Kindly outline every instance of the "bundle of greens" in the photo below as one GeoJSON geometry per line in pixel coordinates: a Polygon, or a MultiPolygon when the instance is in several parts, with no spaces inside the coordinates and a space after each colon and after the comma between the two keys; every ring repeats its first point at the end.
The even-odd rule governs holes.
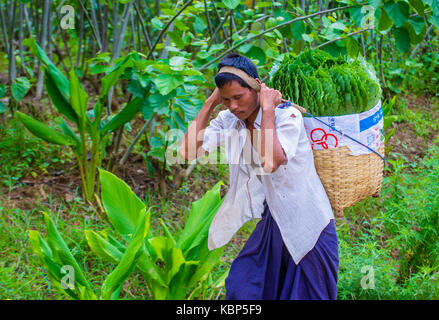
{"type": "Polygon", "coordinates": [[[315,49],[304,51],[295,58],[291,53],[286,55],[276,71],[272,76],[270,86],[280,91],[285,98],[307,109],[308,112],[316,116],[337,116],[364,112],[374,107],[379,101],[381,94],[381,89],[372,67],[362,58],[353,59],[341,56],[334,58],[329,53],[315,49]]]}

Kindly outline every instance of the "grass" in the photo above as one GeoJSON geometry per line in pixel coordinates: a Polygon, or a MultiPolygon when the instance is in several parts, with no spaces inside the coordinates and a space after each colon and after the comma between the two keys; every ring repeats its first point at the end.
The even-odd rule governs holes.
{"type": "Polygon", "coordinates": [[[439,186],[439,139],[427,152],[427,156],[408,173],[404,171],[406,164],[400,159],[391,161],[394,166],[393,175],[385,176],[380,199],[370,198],[350,208],[346,213],[346,218],[337,225],[340,248],[340,265],[338,290],[340,299],[439,299],[439,200],[438,196],[439,186]],[[365,269],[373,270],[374,288],[368,288],[360,283],[369,276],[365,269]]]}

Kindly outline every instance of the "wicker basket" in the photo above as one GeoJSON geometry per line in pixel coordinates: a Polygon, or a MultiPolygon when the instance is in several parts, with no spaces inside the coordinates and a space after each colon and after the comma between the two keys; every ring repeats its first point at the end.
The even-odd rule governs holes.
{"type": "MultiPolygon", "coordinates": [[[[383,175],[383,161],[377,154],[372,153],[355,156],[349,155],[350,151],[348,147],[344,146],[333,149],[319,150],[313,150],[315,167],[318,174],[325,189],[336,217],[343,217],[344,210],[356,203],[370,196],[378,197],[380,193],[383,175]]],[[[384,143],[375,151],[384,156],[384,143]]]]}

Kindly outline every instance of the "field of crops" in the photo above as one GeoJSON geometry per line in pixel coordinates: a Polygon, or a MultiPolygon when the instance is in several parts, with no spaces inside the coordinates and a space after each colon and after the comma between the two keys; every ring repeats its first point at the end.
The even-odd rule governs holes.
{"type": "MultiPolygon", "coordinates": [[[[382,102],[384,117],[385,162],[380,196],[367,198],[345,210],[344,217],[336,218],[340,262],[337,299],[345,300],[438,300],[439,295],[439,3],[434,0],[400,0],[238,1],[140,1],[136,0],[38,1],[4,0],[0,5],[0,299],[47,300],[64,299],[183,300],[225,300],[225,279],[234,260],[258,222],[253,220],[245,224],[226,246],[210,251],[207,247],[207,235],[210,224],[229,187],[229,168],[227,164],[204,161],[170,161],[181,136],[215,87],[214,79],[218,62],[229,52],[237,52],[252,59],[263,82],[282,91],[284,96],[317,116],[360,113],[382,102]]],[[[226,107],[219,106],[211,118],[226,107]]]]}

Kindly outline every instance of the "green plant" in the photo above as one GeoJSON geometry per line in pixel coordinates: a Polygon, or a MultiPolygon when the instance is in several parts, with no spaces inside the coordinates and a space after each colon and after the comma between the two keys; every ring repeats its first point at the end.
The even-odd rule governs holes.
{"type": "Polygon", "coordinates": [[[123,286],[124,281],[128,278],[139,258],[139,250],[144,244],[144,240],[149,230],[150,212],[143,211],[138,213],[139,218],[138,223],[132,234],[128,239],[128,244],[125,251],[121,256],[117,266],[107,277],[97,293],[92,284],[88,281],[82,268],[78,263],[62,237],[58,231],[54,223],[48,214],[44,213],[47,234],[45,239],[41,236],[40,232],[33,230],[29,230],[29,235],[34,250],[43,265],[47,270],[52,283],[58,290],[65,293],[75,299],[84,299],[88,300],[93,299],[117,299],[123,286]]]}
{"type": "Polygon", "coordinates": [[[437,299],[439,295],[438,269],[439,265],[439,215],[437,194],[439,185],[438,176],[438,139],[419,163],[410,165],[401,159],[387,159],[392,166],[391,174],[384,177],[381,197],[368,199],[355,205],[346,212],[346,219],[337,222],[337,232],[339,240],[340,263],[338,289],[338,298],[343,299],[437,299]],[[374,286],[367,283],[366,278],[372,279],[374,286]],[[410,166],[411,172],[406,171],[410,166]]]}
{"type": "MultiPolygon", "coordinates": [[[[205,282],[211,270],[218,264],[223,253],[223,247],[210,251],[207,247],[207,235],[210,224],[222,201],[219,194],[221,182],[219,182],[199,200],[193,203],[183,230],[176,235],[171,233],[165,223],[161,220],[164,236],[149,235],[141,252],[136,268],[145,279],[154,299],[177,299],[192,298],[206,290],[205,282]]],[[[139,218],[136,213],[142,210],[146,206],[130,189],[124,182],[112,174],[100,169],[102,188],[102,202],[110,220],[117,233],[123,238],[132,232],[139,218]]],[[[125,247],[118,240],[108,234],[87,230],[86,234],[87,240],[92,251],[105,260],[114,263],[119,262],[125,247]]],[[[218,286],[225,278],[221,276],[214,286],[218,286]]]]}
{"type": "Polygon", "coordinates": [[[120,60],[102,79],[102,90],[91,114],[87,109],[89,97],[79,82],[76,73],[72,68],[69,81],[57,68],[33,39],[29,39],[27,43],[33,50],[44,66],[45,82],[47,92],[52,102],[65,118],[76,126],[79,137],[64,119],[60,125],[62,133],[20,112],[17,112],[21,121],[29,131],[38,137],[51,143],[68,146],[72,149],[77,160],[82,181],[82,189],[84,197],[90,201],[94,201],[95,183],[97,172],[97,167],[100,166],[105,152],[105,147],[111,133],[131,120],[140,110],[142,102],[142,97],[136,97],[129,101],[122,110],[110,119],[103,119],[105,105],[108,92],[115,84],[127,68],[132,66],[133,62],[137,55],[132,53],[120,60]]]}
{"type": "Polygon", "coordinates": [[[75,299],[117,299],[124,282],[135,268],[143,276],[154,299],[175,299],[194,298],[200,295],[205,296],[208,287],[217,288],[223,284],[227,271],[214,280],[209,274],[217,266],[223,253],[223,247],[209,251],[207,247],[207,237],[209,225],[222,202],[219,193],[222,182],[218,183],[199,200],[193,203],[184,228],[177,236],[171,233],[162,219],[160,221],[163,231],[163,235],[154,236],[149,228],[151,210],[130,189],[124,182],[109,172],[100,169],[102,188],[102,202],[110,222],[119,236],[114,237],[107,231],[96,232],[90,229],[85,230],[86,240],[92,251],[102,259],[117,266],[106,278],[101,288],[97,291],[86,277],[85,272],[78,263],[47,213],[43,214],[47,231],[46,239],[38,231],[30,230],[29,235],[35,252],[46,269],[54,287],[75,299]],[[71,281],[65,274],[66,266],[70,268],[75,277],[71,281]]]}
{"type": "Polygon", "coordinates": [[[283,60],[278,69],[272,76],[271,85],[282,92],[287,98],[305,108],[312,114],[319,116],[333,116],[363,112],[372,108],[377,104],[381,96],[381,89],[373,70],[364,59],[358,58],[353,60],[342,56],[334,59],[329,53],[315,49],[304,51],[295,58],[293,54],[285,55],[283,60]]]}

